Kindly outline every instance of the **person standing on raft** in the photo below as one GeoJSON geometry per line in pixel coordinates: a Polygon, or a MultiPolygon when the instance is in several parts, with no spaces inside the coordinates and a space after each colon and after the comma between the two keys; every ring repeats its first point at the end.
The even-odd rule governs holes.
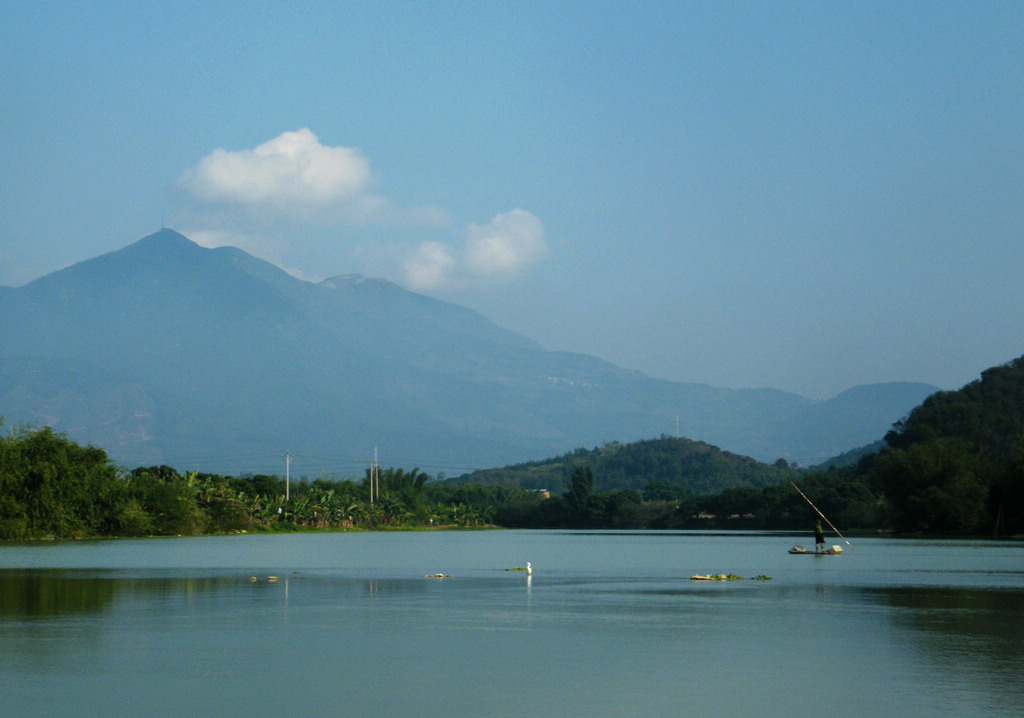
{"type": "Polygon", "coordinates": [[[814,528],[815,536],[816,552],[822,552],[825,550],[825,541],[821,525],[820,519],[816,519],[814,528]]]}

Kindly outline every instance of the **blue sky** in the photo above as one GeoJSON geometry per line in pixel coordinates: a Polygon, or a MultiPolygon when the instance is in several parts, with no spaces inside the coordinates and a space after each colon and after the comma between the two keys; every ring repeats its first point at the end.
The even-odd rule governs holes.
{"type": "Polygon", "coordinates": [[[468,306],[550,348],[588,353],[657,377],[729,387],[774,387],[822,398],[858,384],[907,380],[956,388],[1024,351],[1024,8],[1018,3],[687,3],[233,3],[6,3],[0,4],[0,284],[15,286],[70,264],[125,246],[167,224],[207,246],[231,243],[313,281],[348,272],[381,276],[427,294],[468,306]]]}

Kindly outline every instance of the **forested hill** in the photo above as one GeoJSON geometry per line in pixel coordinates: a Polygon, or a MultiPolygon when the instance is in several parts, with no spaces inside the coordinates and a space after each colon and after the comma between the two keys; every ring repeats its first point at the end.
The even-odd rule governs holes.
{"type": "Polygon", "coordinates": [[[1011,454],[1022,449],[1024,438],[1024,355],[1006,364],[985,370],[979,379],[956,391],[936,392],[916,408],[886,436],[887,443],[894,448],[906,448],[913,444],[937,438],[955,438],[965,441],[980,450],[999,455],[1011,454]]]}
{"type": "Polygon", "coordinates": [[[594,474],[594,491],[637,490],[649,496],[663,493],[676,496],[691,494],[714,494],[730,488],[745,487],[763,487],[794,479],[799,474],[782,460],[771,465],[725,451],[704,442],[663,437],[626,444],[614,442],[589,450],[582,448],[556,458],[473,472],[447,481],[454,483],[481,483],[538,490],[547,489],[559,495],[568,484],[574,470],[581,467],[589,468],[594,474]]]}
{"type": "Polygon", "coordinates": [[[1024,356],[983,372],[981,378],[957,391],[934,393],[886,436],[888,447],[859,471],[868,471],[891,507],[893,528],[907,532],[939,532],[1017,534],[1024,532],[1024,356]]]}

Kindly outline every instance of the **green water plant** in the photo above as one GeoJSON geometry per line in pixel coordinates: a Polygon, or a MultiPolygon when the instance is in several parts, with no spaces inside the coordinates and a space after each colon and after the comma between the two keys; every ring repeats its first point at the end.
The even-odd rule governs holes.
{"type": "MultiPolygon", "coordinates": [[[[707,575],[696,574],[691,577],[691,580],[724,581],[734,581],[745,580],[742,576],[737,575],[733,573],[720,573],[716,574],[705,574],[707,575]]],[[[760,575],[749,579],[752,580],[771,580],[770,576],[760,575]]]]}

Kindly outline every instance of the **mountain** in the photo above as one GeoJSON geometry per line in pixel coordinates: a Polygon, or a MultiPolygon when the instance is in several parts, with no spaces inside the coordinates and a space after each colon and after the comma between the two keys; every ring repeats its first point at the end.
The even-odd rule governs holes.
{"type": "Polygon", "coordinates": [[[162,463],[214,472],[283,471],[288,451],[296,473],[360,473],[379,446],[383,463],[452,473],[534,459],[612,440],[629,441],[661,435],[679,420],[683,435],[766,461],[784,458],[809,464],[874,440],[936,389],[919,383],[855,388],[823,403],[773,389],[733,390],[654,379],[586,355],[548,351],[530,339],[498,327],[471,310],[413,293],[385,281],[348,275],[315,284],[298,279],[235,248],[204,249],[173,230],[162,230],[118,251],[87,260],[0,294],[0,413],[8,424],[48,424],[78,441],[96,444],[128,467],[162,463]]]}

